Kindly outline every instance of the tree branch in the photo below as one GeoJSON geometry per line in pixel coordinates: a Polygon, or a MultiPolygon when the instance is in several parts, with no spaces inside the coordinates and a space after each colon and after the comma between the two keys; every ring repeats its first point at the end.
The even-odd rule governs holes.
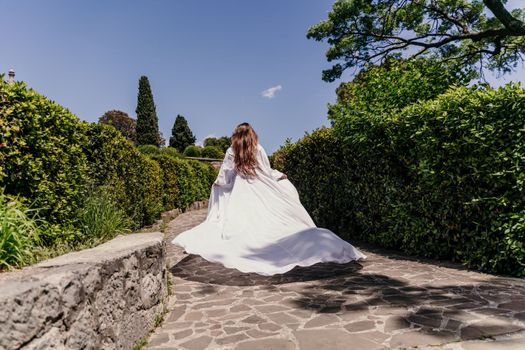
{"type": "Polygon", "coordinates": [[[482,0],[485,5],[495,16],[509,31],[515,35],[525,35],[525,24],[520,20],[516,18],[504,7],[503,3],[499,0],[482,0]]]}

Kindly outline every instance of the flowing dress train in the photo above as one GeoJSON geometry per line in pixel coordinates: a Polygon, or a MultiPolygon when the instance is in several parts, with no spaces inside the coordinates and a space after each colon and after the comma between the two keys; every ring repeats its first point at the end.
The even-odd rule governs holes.
{"type": "Polygon", "coordinates": [[[296,189],[288,179],[279,180],[283,174],[277,170],[271,168],[264,148],[258,144],[257,152],[258,165],[255,178],[247,178],[237,174],[234,168],[234,156],[231,146],[227,151],[211,193],[206,220],[195,227],[180,234],[171,243],[183,247],[188,253],[200,255],[206,260],[220,263],[229,268],[234,268],[242,272],[253,272],[263,275],[283,274],[296,266],[309,266],[319,262],[332,262],[343,263],[366,258],[364,254],[329,230],[317,227],[301,203],[296,189]]]}

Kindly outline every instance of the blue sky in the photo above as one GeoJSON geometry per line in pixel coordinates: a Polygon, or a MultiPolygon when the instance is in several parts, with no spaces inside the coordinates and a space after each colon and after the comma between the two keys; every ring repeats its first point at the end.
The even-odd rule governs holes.
{"type": "MultiPolygon", "coordinates": [[[[325,45],[305,38],[307,28],[325,18],[334,0],[275,0],[257,1],[235,0],[158,0],[154,1],[116,0],[103,1],[39,0],[0,0],[2,44],[0,51],[0,72],[7,72],[10,67],[15,69],[17,79],[26,81],[31,87],[68,108],[82,119],[95,122],[106,110],[120,109],[135,117],[138,80],[141,75],[148,76],[153,90],[161,132],[168,138],[177,113],[185,116],[199,141],[210,135],[230,135],[234,126],[243,121],[252,123],[268,153],[274,152],[288,136],[295,140],[314,128],[328,124],[326,117],[326,104],[335,100],[335,88],[340,82],[328,83],[321,81],[321,71],[329,66],[324,57],[325,45]]],[[[525,81],[525,75],[523,69],[510,76],[499,78],[490,76],[489,80],[497,86],[510,80],[525,81]]],[[[510,7],[518,5],[520,0],[510,1],[510,7]]]]}

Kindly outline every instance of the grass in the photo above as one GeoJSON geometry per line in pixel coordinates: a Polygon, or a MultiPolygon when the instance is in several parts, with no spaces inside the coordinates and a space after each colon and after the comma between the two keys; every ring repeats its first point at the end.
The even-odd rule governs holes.
{"type": "Polygon", "coordinates": [[[20,201],[16,198],[7,196],[0,192],[0,270],[4,270],[16,268],[32,262],[32,253],[34,246],[38,245],[40,241],[37,227],[36,220],[31,218],[33,210],[29,209],[20,201]]]}
{"type": "Polygon", "coordinates": [[[83,208],[79,213],[75,224],[64,225],[50,224],[38,218],[38,209],[30,209],[18,198],[10,197],[0,192],[0,271],[11,270],[22,267],[71,252],[94,247],[120,234],[129,232],[132,222],[108,195],[101,192],[93,192],[86,199],[83,208]]]}

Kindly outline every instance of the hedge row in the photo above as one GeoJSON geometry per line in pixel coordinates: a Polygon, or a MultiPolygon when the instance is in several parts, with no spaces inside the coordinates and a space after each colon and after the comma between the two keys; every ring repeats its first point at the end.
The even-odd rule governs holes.
{"type": "Polygon", "coordinates": [[[405,253],[437,258],[452,258],[472,267],[491,272],[525,276],[525,90],[517,85],[509,85],[503,88],[454,88],[430,101],[416,103],[390,115],[364,116],[348,122],[343,135],[334,135],[333,129],[319,129],[294,144],[287,144],[273,156],[275,166],[286,173],[297,186],[304,204],[319,225],[326,226],[340,233],[346,238],[365,240],[385,247],[401,249],[405,253]]]}
{"type": "Polygon", "coordinates": [[[216,171],[209,165],[177,158],[166,152],[150,156],[142,154],[112,126],[82,122],[68,110],[30,89],[24,83],[6,84],[0,76],[0,184],[0,188],[7,194],[19,196],[34,208],[39,208],[40,217],[53,224],[76,226],[79,212],[88,194],[95,189],[101,189],[112,197],[131,219],[135,228],[152,223],[159,215],[161,211],[176,208],[184,208],[193,201],[207,198],[216,171]]]}

